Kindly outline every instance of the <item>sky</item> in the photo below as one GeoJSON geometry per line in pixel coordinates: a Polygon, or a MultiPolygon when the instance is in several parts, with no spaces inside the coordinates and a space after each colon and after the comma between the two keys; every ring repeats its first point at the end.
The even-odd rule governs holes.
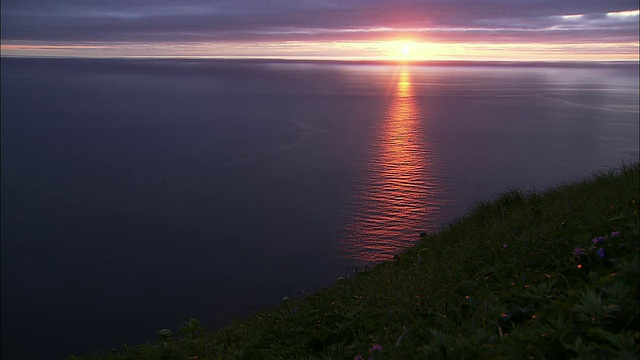
{"type": "Polygon", "coordinates": [[[45,0],[1,0],[1,56],[144,57],[282,58],[301,59],[384,60],[446,60],[639,61],[639,4],[636,0],[296,0],[45,0]]]}

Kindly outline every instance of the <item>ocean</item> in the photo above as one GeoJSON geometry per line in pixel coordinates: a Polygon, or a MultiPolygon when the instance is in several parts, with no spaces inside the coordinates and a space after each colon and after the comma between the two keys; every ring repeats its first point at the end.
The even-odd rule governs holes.
{"type": "Polygon", "coordinates": [[[639,160],[638,65],[634,64],[510,64],[492,63],[410,64],[182,59],[35,59],[1,58],[1,240],[2,358],[55,359],[152,341],[158,329],[178,327],[192,317],[211,330],[288,298],[303,295],[386,260],[417,241],[420,233],[437,231],[480,201],[488,200],[514,186],[525,191],[539,191],[639,160]]]}

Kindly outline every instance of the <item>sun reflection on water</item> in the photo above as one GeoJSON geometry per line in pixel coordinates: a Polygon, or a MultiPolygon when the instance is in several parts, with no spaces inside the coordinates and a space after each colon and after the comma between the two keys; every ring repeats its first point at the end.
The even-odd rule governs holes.
{"type": "Polygon", "coordinates": [[[414,243],[418,238],[419,233],[427,230],[428,218],[435,212],[437,205],[438,185],[434,178],[431,160],[432,156],[429,145],[423,138],[425,114],[421,114],[413,92],[409,71],[405,67],[397,76],[394,92],[378,136],[375,140],[370,153],[370,159],[367,164],[367,178],[355,199],[353,214],[347,225],[346,235],[343,239],[341,252],[344,259],[350,263],[363,265],[391,259],[393,255],[414,243]]]}

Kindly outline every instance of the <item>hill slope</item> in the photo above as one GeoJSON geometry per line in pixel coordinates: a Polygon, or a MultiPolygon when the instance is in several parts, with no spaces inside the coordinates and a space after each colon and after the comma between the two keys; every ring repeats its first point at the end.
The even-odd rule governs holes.
{"type": "Polygon", "coordinates": [[[640,268],[638,211],[640,167],[636,164],[598,175],[582,182],[561,186],[541,194],[512,190],[491,202],[479,204],[467,217],[457,220],[437,234],[423,234],[417,245],[388,262],[338,282],[330,289],[322,289],[302,299],[285,299],[282,304],[215,332],[206,332],[193,318],[175,333],[168,330],[159,331],[156,343],[124,348],[117,352],[85,357],[89,359],[256,359],[282,358],[286,359],[423,358],[485,358],[500,359],[537,358],[638,358],[640,335],[638,289],[640,268]]]}

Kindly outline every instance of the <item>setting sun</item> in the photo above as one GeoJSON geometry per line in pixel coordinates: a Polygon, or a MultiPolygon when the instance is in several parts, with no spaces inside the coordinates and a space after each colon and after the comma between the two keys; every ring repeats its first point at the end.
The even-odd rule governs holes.
{"type": "Polygon", "coordinates": [[[410,53],[410,48],[408,44],[404,44],[402,47],[401,51],[403,56],[406,57],[408,57],[410,53]]]}
{"type": "MultiPolygon", "coordinates": [[[[375,43],[374,47],[380,50],[380,52],[385,54],[387,59],[399,61],[418,60],[424,60],[424,49],[425,45],[424,43],[405,40],[396,40],[394,41],[388,41],[375,43]]],[[[363,43],[363,45],[368,44],[372,44],[370,43],[363,43]]]]}

